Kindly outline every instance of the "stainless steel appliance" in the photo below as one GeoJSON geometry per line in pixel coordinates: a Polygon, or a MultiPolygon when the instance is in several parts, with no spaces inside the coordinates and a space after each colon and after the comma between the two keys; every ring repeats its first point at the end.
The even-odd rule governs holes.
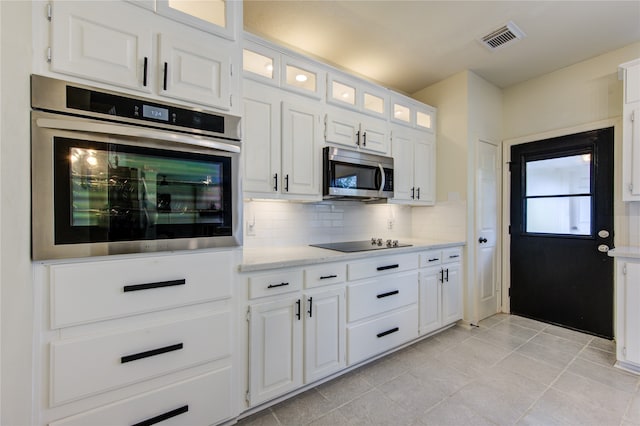
{"type": "Polygon", "coordinates": [[[333,147],[324,147],[323,152],[323,199],[358,199],[367,201],[380,200],[393,197],[393,158],[333,147]]]}
{"type": "Polygon", "coordinates": [[[34,260],[241,245],[239,182],[240,117],[152,101],[88,86],[32,75],[32,256],[34,260]]]}
{"type": "Polygon", "coordinates": [[[397,240],[393,240],[389,239],[385,241],[381,238],[374,237],[369,240],[359,241],[353,241],[317,244],[313,244],[310,246],[321,248],[347,253],[365,251],[406,247],[410,247],[410,244],[401,243],[397,240]]]}

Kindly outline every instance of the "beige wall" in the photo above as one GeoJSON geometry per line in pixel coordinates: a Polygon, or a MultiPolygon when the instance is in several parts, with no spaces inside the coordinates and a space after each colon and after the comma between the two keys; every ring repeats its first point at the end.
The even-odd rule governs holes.
{"type": "Polygon", "coordinates": [[[31,368],[33,311],[30,254],[30,190],[29,77],[31,69],[31,2],[21,1],[0,1],[0,201],[0,315],[0,321],[2,341],[1,350],[1,412],[0,425],[27,425],[31,423],[32,372],[31,368]]]}

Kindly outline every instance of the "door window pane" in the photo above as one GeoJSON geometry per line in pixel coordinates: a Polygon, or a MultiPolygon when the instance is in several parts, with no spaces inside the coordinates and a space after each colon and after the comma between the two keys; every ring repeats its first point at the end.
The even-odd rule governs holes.
{"type": "Polygon", "coordinates": [[[428,128],[430,129],[432,125],[431,120],[431,115],[423,112],[417,111],[416,114],[416,124],[421,127],[428,128]]]}
{"type": "Polygon", "coordinates": [[[364,108],[371,111],[382,114],[384,113],[384,99],[380,97],[368,93],[364,93],[364,108]]]}
{"type": "Polygon", "coordinates": [[[341,101],[351,105],[355,105],[355,88],[338,82],[333,80],[332,85],[332,95],[333,99],[341,101]]]}
{"type": "Polygon", "coordinates": [[[569,156],[546,159],[525,161],[525,232],[540,234],[555,234],[588,236],[592,235],[592,210],[593,200],[591,176],[592,168],[592,162],[591,153],[588,152],[569,156]]]}
{"type": "Polygon", "coordinates": [[[274,62],[272,58],[266,56],[252,51],[244,48],[243,53],[243,67],[245,71],[248,71],[262,76],[271,79],[273,78],[274,62]]]}
{"type": "Polygon", "coordinates": [[[288,85],[296,87],[307,90],[311,92],[316,92],[317,88],[316,83],[316,74],[294,66],[288,65],[286,67],[286,82],[288,85]]]}
{"type": "Polygon", "coordinates": [[[393,105],[394,111],[394,119],[406,122],[410,122],[410,109],[407,107],[403,105],[399,104],[395,104],[393,105]]]}
{"type": "Polygon", "coordinates": [[[172,8],[222,27],[226,27],[226,2],[222,0],[196,1],[198,0],[169,0],[168,5],[172,8]]]}

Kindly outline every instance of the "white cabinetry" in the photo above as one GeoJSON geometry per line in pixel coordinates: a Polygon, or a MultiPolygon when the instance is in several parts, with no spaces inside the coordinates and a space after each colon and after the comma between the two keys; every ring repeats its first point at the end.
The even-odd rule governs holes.
{"type": "Polygon", "coordinates": [[[109,2],[101,4],[90,2],[54,1],[51,8],[50,55],[51,71],[70,75],[138,91],[228,110],[232,108],[232,94],[236,91],[238,77],[232,77],[232,65],[236,56],[237,44],[188,28],[181,31],[157,15],[123,2],[109,2]],[[157,33],[155,28],[168,28],[157,33]]]}
{"type": "Polygon", "coordinates": [[[420,289],[419,293],[420,305],[420,335],[427,334],[462,319],[462,310],[463,302],[461,272],[461,249],[457,248],[438,250],[431,250],[420,254],[420,289]]]}
{"type": "Polygon", "coordinates": [[[392,153],[394,160],[394,195],[393,202],[398,203],[416,205],[433,205],[435,201],[435,136],[430,133],[397,125],[392,125],[392,153]]]}
{"type": "Polygon", "coordinates": [[[387,153],[389,144],[389,135],[388,124],[385,120],[379,119],[348,111],[341,111],[334,108],[325,117],[325,142],[339,144],[349,146],[356,149],[381,153],[387,153]]]}
{"type": "Polygon", "coordinates": [[[623,132],[623,201],[640,201],[640,58],[636,60],[620,65],[619,71],[624,82],[623,103],[623,132]]]}
{"type": "Polygon", "coordinates": [[[193,27],[233,40],[237,39],[238,23],[242,24],[242,3],[236,0],[201,1],[179,0],[156,0],[156,11],[160,14],[193,27]]]}
{"type": "Polygon", "coordinates": [[[341,278],[345,276],[345,264],[331,264],[306,270],[296,269],[267,273],[252,274],[248,277],[249,293],[249,375],[248,404],[254,406],[343,369],[345,365],[345,291],[341,278]],[[303,276],[306,290],[302,291],[303,276]]]}
{"type": "Polygon", "coordinates": [[[183,424],[216,424],[234,417],[233,352],[232,275],[233,251],[212,251],[184,254],[145,256],[126,259],[44,263],[34,264],[37,301],[40,311],[36,339],[39,345],[36,355],[36,400],[41,402],[35,417],[36,424],[74,425],[87,424],[135,424],[146,421],[150,424],[164,418],[183,424]],[[203,394],[209,395],[209,403],[203,398],[203,394]]]}
{"type": "Polygon", "coordinates": [[[279,198],[309,200],[320,200],[320,171],[319,142],[321,131],[320,113],[316,102],[294,95],[283,96],[278,89],[259,84],[250,80],[244,80],[245,95],[243,100],[244,118],[244,134],[243,138],[244,152],[244,173],[243,188],[245,197],[266,198],[279,198]]]}
{"type": "MultiPolygon", "coordinates": [[[[616,315],[615,332],[617,351],[617,362],[615,366],[640,374],[640,311],[638,307],[640,303],[640,255],[640,250],[635,249],[636,258],[616,257],[616,315]]],[[[620,249],[616,248],[614,252],[620,249]]]]}

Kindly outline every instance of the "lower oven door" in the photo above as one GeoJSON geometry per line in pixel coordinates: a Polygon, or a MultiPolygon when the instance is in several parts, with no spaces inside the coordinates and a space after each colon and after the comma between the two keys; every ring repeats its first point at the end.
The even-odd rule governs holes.
{"type": "Polygon", "coordinates": [[[32,112],[32,256],[34,260],[93,256],[113,254],[240,245],[238,181],[238,153],[238,148],[230,145],[227,152],[224,144],[211,142],[215,148],[205,147],[209,140],[173,133],[88,120],[57,116],[49,113],[32,112]]]}

